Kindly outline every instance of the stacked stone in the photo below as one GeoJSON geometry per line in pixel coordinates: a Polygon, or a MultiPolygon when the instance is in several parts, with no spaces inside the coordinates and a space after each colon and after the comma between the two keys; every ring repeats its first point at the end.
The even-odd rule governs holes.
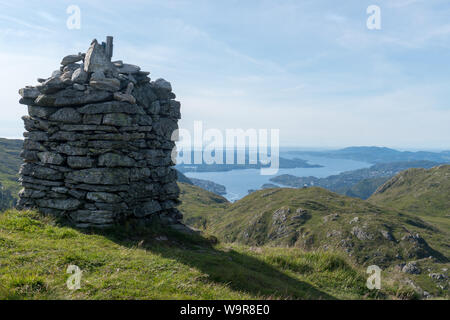
{"type": "Polygon", "coordinates": [[[23,187],[20,193],[19,208],[37,208],[41,213],[70,218],[78,227],[103,227],[134,219],[147,219],[158,215],[168,222],[177,223],[182,217],[177,209],[179,190],[176,182],[177,176],[171,156],[174,144],[171,138],[180,117],[180,103],[176,101],[170,83],[162,79],[151,81],[148,72],[141,71],[140,67],[119,61],[111,62],[112,52],[112,37],[108,37],[106,43],[99,44],[95,39],[86,54],[69,55],[62,59],[60,68],[47,79],[38,79],[39,85],[20,89],[21,103],[28,106],[28,115],[23,117],[26,129],[22,157],[25,161],[20,170],[20,181],[23,187]]]}

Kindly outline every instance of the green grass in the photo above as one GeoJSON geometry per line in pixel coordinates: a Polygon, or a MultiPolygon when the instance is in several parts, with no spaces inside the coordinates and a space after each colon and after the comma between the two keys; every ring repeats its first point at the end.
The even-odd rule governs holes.
{"type": "Polygon", "coordinates": [[[411,169],[404,171],[388,181],[375,192],[368,200],[375,204],[400,210],[420,216],[425,219],[429,217],[440,217],[447,218],[447,224],[450,217],[450,165],[442,165],[428,170],[424,169],[411,169]]]}
{"type": "MultiPolygon", "coordinates": [[[[268,246],[282,248],[299,248],[296,250],[317,250],[338,252],[360,268],[375,264],[387,270],[392,270],[398,264],[419,260],[433,256],[432,263],[435,269],[449,268],[450,240],[448,227],[424,220],[414,215],[397,210],[378,206],[366,201],[339,195],[321,188],[291,189],[268,189],[255,192],[234,203],[224,203],[219,206],[214,206],[214,195],[199,188],[180,184],[180,188],[184,191],[181,196],[183,204],[180,208],[188,224],[194,216],[197,221],[202,219],[205,233],[216,235],[221,241],[228,243],[237,243],[248,246],[268,246]],[[418,234],[425,240],[422,244],[401,239],[407,234],[418,234]],[[353,232],[355,227],[370,235],[370,239],[359,239],[353,232]],[[381,232],[390,232],[393,240],[387,240],[381,232]],[[198,208],[198,198],[202,199],[202,207],[198,208]],[[302,208],[302,215],[297,211],[302,208]]],[[[448,296],[448,286],[442,291],[428,277],[428,271],[418,277],[426,287],[422,288],[435,296],[448,296]]],[[[394,272],[392,277],[402,277],[406,275],[394,272]]]]}
{"type": "Polygon", "coordinates": [[[230,204],[224,197],[220,196],[196,186],[183,183],[179,183],[181,194],[182,202],[179,208],[182,212],[187,212],[188,214],[184,216],[184,223],[195,228],[204,230],[207,226],[209,216],[218,213],[223,213],[224,211],[230,204]]]}
{"type": "Polygon", "coordinates": [[[10,210],[0,215],[0,300],[7,299],[350,299],[390,297],[388,292],[370,292],[365,287],[365,276],[363,272],[349,263],[337,252],[306,252],[297,249],[255,248],[233,244],[214,244],[199,235],[185,235],[165,228],[155,223],[145,228],[129,227],[94,232],[77,230],[31,211],[23,212],[10,210]],[[72,291],[67,289],[66,282],[70,275],[65,272],[70,263],[82,268],[81,290],[72,291]],[[156,236],[166,235],[168,241],[156,241],[156,236]]]}

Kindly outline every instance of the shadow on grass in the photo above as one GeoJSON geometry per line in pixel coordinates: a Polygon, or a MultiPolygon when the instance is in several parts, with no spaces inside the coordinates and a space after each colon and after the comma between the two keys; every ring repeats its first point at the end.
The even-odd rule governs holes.
{"type": "Polygon", "coordinates": [[[166,258],[175,260],[198,270],[207,275],[205,283],[212,281],[229,287],[234,290],[253,295],[271,299],[337,299],[309,284],[291,277],[268,264],[252,256],[240,253],[234,250],[219,250],[214,247],[214,239],[208,239],[197,234],[187,234],[155,225],[144,227],[118,227],[108,230],[84,230],[83,233],[91,233],[100,234],[123,246],[130,247],[139,247],[166,258]],[[168,241],[156,241],[155,237],[162,234],[167,235],[168,241]]]}

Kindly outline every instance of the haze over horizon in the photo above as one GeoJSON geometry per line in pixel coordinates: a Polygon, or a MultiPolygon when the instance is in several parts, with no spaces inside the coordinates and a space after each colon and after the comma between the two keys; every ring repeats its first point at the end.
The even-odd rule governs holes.
{"type": "Polygon", "coordinates": [[[347,1],[338,5],[333,1],[228,1],[223,3],[208,1],[132,1],[128,2],[110,1],[106,4],[98,1],[17,1],[13,3],[0,0],[0,56],[3,62],[0,84],[3,102],[0,123],[0,137],[22,138],[23,126],[21,116],[26,114],[26,107],[18,104],[18,88],[36,83],[36,77],[49,77],[52,71],[58,69],[61,56],[86,51],[93,37],[102,42],[107,35],[114,36],[114,59],[143,66],[154,80],[161,77],[170,81],[182,105],[181,128],[192,129],[194,120],[202,120],[205,128],[280,129],[280,144],[285,147],[314,148],[339,148],[349,146],[382,146],[406,150],[450,150],[450,78],[450,22],[450,2],[442,0],[347,1]],[[381,7],[381,30],[368,30],[366,8],[373,3],[381,7]],[[66,27],[67,7],[73,4],[81,8],[81,30],[70,30],[66,27]]]}

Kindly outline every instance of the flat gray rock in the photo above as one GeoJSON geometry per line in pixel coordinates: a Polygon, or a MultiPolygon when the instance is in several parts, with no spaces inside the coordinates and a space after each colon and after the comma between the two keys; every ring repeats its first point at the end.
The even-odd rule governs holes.
{"type": "Polygon", "coordinates": [[[87,169],[71,172],[67,174],[66,178],[73,181],[88,184],[106,185],[129,184],[129,170],[120,168],[94,168],[90,169],[87,169]]]}
{"type": "Polygon", "coordinates": [[[107,153],[99,156],[98,160],[98,164],[99,166],[110,167],[133,167],[136,165],[136,161],[129,157],[124,155],[120,155],[115,153],[107,153]]]}
{"type": "Polygon", "coordinates": [[[73,124],[81,122],[82,118],[81,114],[77,112],[74,108],[62,108],[57,111],[50,116],[48,120],[53,121],[64,123],[69,123],[73,124]]]}
{"type": "Polygon", "coordinates": [[[38,205],[41,207],[57,209],[62,210],[73,210],[77,209],[81,206],[81,202],[79,200],[75,199],[40,199],[42,200],[37,200],[38,205]]]}
{"type": "Polygon", "coordinates": [[[97,90],[103,90],[107,91],[114,92],[118,91],[120,88],[120,81],[114,78],[103,78],[105,79],[97,80],[90,80],[89,85],[93,88],[97,90]]]}
{"type": "Polygon", "coordinates": [[[138,66],[130,64],[125,64],[125,63],[121,65],[123,66],[117,68],[117,70],[119,73],[128,74],[136,73],[140,71],[142,69],[138,66]]]}
{"type": "Polygon", "coordinates": [[[64,158],[60,155],[56,153],[48,152],[42,152],[37,154],[38,157],[42,163],[47,164],[61,165],[64,162],[64,158]]]}
{"type": "Polygon", "coordinates": [[[42,106],[53,106],[57,107],[74,106],[87,104],[97,102],[101,102],[111,100],[113,100],[113,93],[106,91],[92,91],[88,92],[84,91],[80,91],[72,89],[65,89],[67,90],[60,91],[55,94],[41,94],[35,101],[37,105],[42,106]]]}
{"type": "Polygon", "coordinates": [[[78,112],[85,114],[101,114],[116,113],[139,114],[145,114],[145,112],[141,107],[137,105],[133,105],[125,102],[113,101],[101,103],[94,104],[90,104],[78,109],[78,112]]]}
{"type": "Polygon", "coordinates": [[[64,57],[61,62],[61,65],[65,66],[67,65],[81,61],[83,58],[82,56],[77,54],[78,55],[69,55],[64,57]]]}
{"type": "Polygon", "coordinates": [[[35,99],[40,95],[40,91],[37,88],[33,87],[26,87],[19,90],[19,93],[23,98],[28,99],[35,99]]]}

